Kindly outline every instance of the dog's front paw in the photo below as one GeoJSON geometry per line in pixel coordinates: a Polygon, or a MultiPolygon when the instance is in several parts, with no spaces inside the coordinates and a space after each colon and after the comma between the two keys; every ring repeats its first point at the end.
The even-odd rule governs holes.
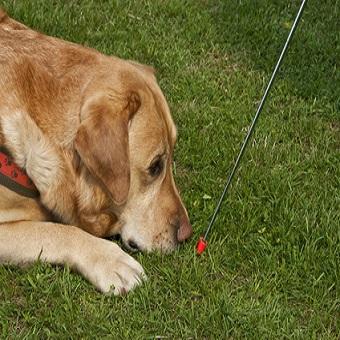
{"type": "Polygon", "coordinates": [[[147,278],[142,267],[136,260],[126,253],[117,245],[109,241],[97,238],[96,247],[88,250],[89,252],[85,258],[85,263],[79,269],[88,280],[95,285],[98,290],[104,293],[118,295],[126,293],[141,283],[147,278]]]}

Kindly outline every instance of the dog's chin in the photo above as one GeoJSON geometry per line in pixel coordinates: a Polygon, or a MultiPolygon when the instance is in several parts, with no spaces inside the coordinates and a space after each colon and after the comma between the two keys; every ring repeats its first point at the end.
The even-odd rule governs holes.
{"type": "Polygon", "coordinates": [[[142,252],[148,253],[152,252],[169,253],[175,250],[178,246],[177,235],[171,226],[166,226],[163,231],[159,231],[155,234],[150,232],[150,229],[147,227],[142,227],[134,222],[125,221],[121,219],[119,224],[115,230],[115,234],[119,234],[123,248],[128,251],[133,253],[142,252]]]}
{"type": "Polygon", "coordinates": [[[175,250],[179,244],[175,240],[165,239],[159,242],[152,242],[151,239],[148,243],[145,238],[137,234],[133,235],[132,237],[128,237],[124,232],[120,236],[124,249],[132,253],[143,252],[147,253],[156,252],[168,254],[175,250]]]}

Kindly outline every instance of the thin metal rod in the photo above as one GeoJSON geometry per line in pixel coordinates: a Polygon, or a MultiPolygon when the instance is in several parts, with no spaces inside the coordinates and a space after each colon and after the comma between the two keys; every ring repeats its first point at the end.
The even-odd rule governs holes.
{"type": "Polygon", "coordinates": [[[252,122],[247,134],[244,140],[241,148],[233,168],[228,178],[221,196],[219,200],[213,215],[203,238],[206,239],[210,230],[216,219],[217,215],[219,211],[224,198],[226,194],[243,155],[246,147],[252,134],[259,116],[275,78],[278,70],[281,64],[289,44],[298,24],[302,14],[305,4],[308,0],[303,0],[300,7],[294,22],[292,26],[287,39],[283,48],[280,56],[275,67],[269,82],[262,98],[252,122]]]}

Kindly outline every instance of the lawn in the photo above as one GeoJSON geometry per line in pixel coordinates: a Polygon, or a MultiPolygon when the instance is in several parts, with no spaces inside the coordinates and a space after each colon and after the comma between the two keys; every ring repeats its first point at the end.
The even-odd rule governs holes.
{"type": "Polygon", "coordinates": [[[150,279],[134,292],[123,297],[104,297],[78,275],[66,268],[37,264],[30,268],[0,267],[0,338],[61,338],[168,339],[269,338],[338,339],[340,335],[340,85],[339,71],[340,39],[339,19],[340,4],[338,0],[309,1],[251,142],[212,232],[207,251],[199,258],[194,250],[197,239],[206,228],[228,174],[298,9],[300,1],[246,0],[205,0],[85,1],[6,0],[1,3],[13,17],[42,32],[93,47],[105,53],[136,60],[156,67],[159,82],[169,102],[179,133],[175,154],[175,168],[176,180],[190,215],[194,230],[194,238],[171,255],[149,254],[136,255],[150,279]]]}

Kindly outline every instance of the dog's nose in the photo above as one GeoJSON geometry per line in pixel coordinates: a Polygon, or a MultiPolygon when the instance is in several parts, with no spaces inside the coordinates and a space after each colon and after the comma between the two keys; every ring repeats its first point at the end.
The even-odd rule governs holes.
{"type": "Polygon", "coordinates": [[[180,222],[179,227],[177,231],[177,239],[179,243],[183,242],[191,237],[193,233],[193,229],[187,217],[180,222]]]}
{"type": "Polygon", "coordinates": [[[139,247],[138,247],[137,243],[132,240],[129,240],[128,243],[128,245],[131,251],[135,252],[139,251],[139,247]]]}

